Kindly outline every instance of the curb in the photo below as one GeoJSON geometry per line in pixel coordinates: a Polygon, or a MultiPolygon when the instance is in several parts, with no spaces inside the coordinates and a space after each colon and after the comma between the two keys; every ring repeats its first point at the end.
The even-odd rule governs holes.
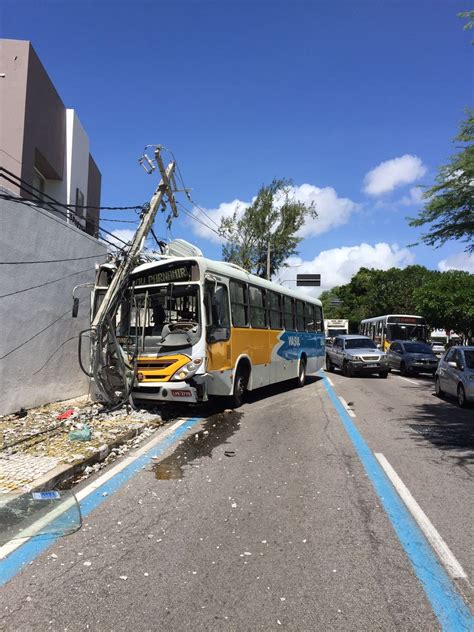
{"type": "MultiPolygon", "coordinates": [[[[129,430],[107,446],[107,450],[98,451],[87,458],[72,464],[65,464],[59,465],[28,485],[30,491],[48,491],[65,482],[81,472],[88,466],[104,461],[113,449],[142,434],[148,426],[145,423],[143,426],[129,430]]],[[[157,426],[157,430],[162,426],[157,426]]]]}

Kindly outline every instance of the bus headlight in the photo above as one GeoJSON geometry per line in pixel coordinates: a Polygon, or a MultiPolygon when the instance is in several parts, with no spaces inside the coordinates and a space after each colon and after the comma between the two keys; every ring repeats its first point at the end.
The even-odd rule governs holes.
{"type": "Polygon", "coordinates": [[[172,377],[171,380],[176,381],[181,381],[189,378],[193,376],[197,371],[202,363],[202,358],[196,358],[179,369],[172,377]]]}

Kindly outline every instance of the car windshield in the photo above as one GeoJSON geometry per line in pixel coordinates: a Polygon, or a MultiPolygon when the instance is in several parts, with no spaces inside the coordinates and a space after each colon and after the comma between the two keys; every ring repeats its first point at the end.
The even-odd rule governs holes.
{"type": "Polygon", "coordinates": [[[426,344],[413,342],[404,343],[404,350],[409,353],[423,353],[432,354],[432,348],[426,344]]]}
{"type": "Polygon", "coordinates": [[[358,349],[362,348],[375,349],[377,348],[374,342],[367,338],[359,338],[355,339],[347,339],[345,342],[345,349],[358,349]]]}
{"type": "Polygon", "coordinates": [[[464,355],[467,368],[472,369],[474,369],[474,350],[470,349],[466,350],[464,350],[464,355]]]}

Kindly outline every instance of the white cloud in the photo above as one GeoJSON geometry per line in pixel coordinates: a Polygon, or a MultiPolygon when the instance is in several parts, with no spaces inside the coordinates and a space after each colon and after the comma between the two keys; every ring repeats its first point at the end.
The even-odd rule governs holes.
{"type": "Polygon", "coordinates": [[[306,288],[307,293],[317,297],[323,291],[349,282],[352,277],[362,267],[386,270],[392,267],[402,268],[412,264],[414,260],[414,254],[406,248],[401,248],[396,244],[378,243],[373,246],[366,243],[354,246],[346,246],[320,252],[313,260],[306,261],[298,257],[290,257],[287,261],[289,268],[282,268],[276,276],[280,282],[285,281],[285,287],[295,287],[296,274],[317,273],[321,274],[321,288],[306,288]]]}
{"type": "Polygon", "coordinates": [[[469,253],[462,252],[450,256],[445,259],[441,260],[438,264],[438,269],[442,272],[449,270],[460,270],[469,272],[474,274],[474,256],[467,254],[469,253]]]}
{"type": "Polygon", "coordinates": [[[392,191],[398,186],[414,182],[423,176],[427,170],[419,157],[408,154],[389,160],[383,162],[367,173],[364,179],[364,192],[370,195],[377,196],[392,191]]]}
{"type": "Polygon", "coordinates": [[[232,216],[235,211],[242,213],[249,203],[236,199],[231,202],[223,202],[217,208],[200,210],[197,206],[193,208],[192,213],[199,220],[195,220],[187,216],[187,222],[191,227],[195,234],[216,243],[223,243],[224,240],[215,232],[220,224],[222,218],[232,216]]]}
{"type": "Polygon", "coordinates": [[[123,242],[128,243],[132,240],[135,234],[135,231],[131,229],[116,229],[112,231],[111,235],[105,235],[105,238],[116,246],[119,247],[125,247],[123,242]]]}
{"type": "Polygon", "coordinates": [[[409,189],[409,194],[401,198],[400,203],[405,206],[413,206],[420,205],[423,201],[423,190],[419,187],[413,187],[409,189]]]}
{"type": "MultiPolygon", "coordinates": [[[[320,188],[310,184],[302,184],[302,185],[290,188],[290,197],[307,204],[314,203],[318,215],[316,219],[308,219],[300,231],[300,237],[307,238],[321,234],[348,222],[352,213],[358,210],[359,205],[348,198],[340,198],[332,187],[320,188]]],[[[195,206],[192,213],[209,227],[207,227],[190,218],[187,220],[193,231],[197,235],[218,243],[223,241],[210,227],[216,230],[222,218],[231,216],[236,209],[241,214],[250,203],[235,199],[234,201],[221,203],[217,208],[209,209],[204,209],[205,213],[195,206]]]]}

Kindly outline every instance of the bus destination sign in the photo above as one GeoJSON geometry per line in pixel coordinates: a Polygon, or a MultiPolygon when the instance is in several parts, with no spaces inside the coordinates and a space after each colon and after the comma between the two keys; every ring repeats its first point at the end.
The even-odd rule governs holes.
{"type": "Polygon", "coordinates": [[[424,319],[420,317],[419,317],[397,316],[399,317],[391,317],[388,319],[388,323],[409,324],[416,325],[420,325],[424,324],[424,319]]]}
{"type": "Polygon", "coordinates": [[[161,270],[153,271],[145,275],[137,277],[134,281],[136,286],[141,285],[150,285],[174,282],[184,282],[191,281],[191,272],[189,266],[179,266],[161,270]]]}

